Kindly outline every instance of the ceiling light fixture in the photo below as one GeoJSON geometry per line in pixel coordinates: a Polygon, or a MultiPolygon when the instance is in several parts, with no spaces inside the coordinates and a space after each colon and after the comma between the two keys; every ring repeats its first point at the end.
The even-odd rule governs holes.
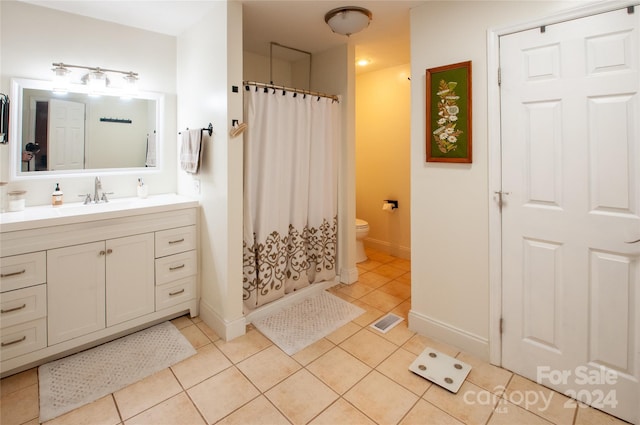
{"type": "Polygon", "coordinates": [[[372,13],[367,9],[361,7],[351,6],[346,6],[333,9],[325,14],[325,21],[331,28],[333,32],[340,34],[349,36],[362,30],[368,27],[372,17],[372,13]]]}
{"type": "Polygon", "coordinates": [[[88,86],[90,95],[99,95],[105,93],[111,81],[108,77],[107,73],[115,73],[124,74],[125,83],[123,88],[112,88],[115,90],[123,90],[123,96],[130,97],[137,91],[136,87],[136,83],[139,78],[137,73],[130,71],[122,71],[118,70],[67,64],[61,62],[59,63],[53,63],[54,81],[54,91],[59,92],[64,92],[68,91],[70,68],[78,68],[90,71],[82,77],[81,81],[88,86]]]}

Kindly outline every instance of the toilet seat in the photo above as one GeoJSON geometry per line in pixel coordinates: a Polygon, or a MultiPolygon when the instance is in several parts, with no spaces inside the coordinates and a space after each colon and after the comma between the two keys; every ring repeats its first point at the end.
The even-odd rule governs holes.
{"type": "Polygon", "coordinates": [[[360,229],[367,228],[369,225],[367,221],[361,219],[357,219],[356,217],[356,229],[360,229]]]}

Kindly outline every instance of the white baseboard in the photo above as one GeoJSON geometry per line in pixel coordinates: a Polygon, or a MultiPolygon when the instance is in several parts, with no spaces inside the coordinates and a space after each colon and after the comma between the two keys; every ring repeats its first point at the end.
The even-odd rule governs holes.
{"type": "Polygon", "coordinates": [[[340,274],[340,280],[339,278],[340,283],[351,284],[356,283],[354,282],[358,281],[359,276],[359,272],[357,267],[353,267],[355,268],[348,268],[350,269],[345,268],[341,269],[340,274]]]}
{"type": "Polygon", "coordinates": [[[229,341],[246,333],[246,319],[244,316],[232,321],[226,321],[206,303],[201,300],[200,305],[200,317],[213,331],[225,341],[229,341]]]}
{"type": "Polygon", "coordinates": [[[485,361],[489,361],[489,340],[479,336],[457,328],[448,324],[429,317],[410,309],[408,317],[408,325],[409,329],[420,334],[439,341],[456,347],[485,361]]]}
{"type": "Polygon", "coordinates": [[[411,260],[411,251],[410,247],[400,246],[391,243],[387,241],[384,241],[371,238],[365,238],[363,241],[365,246],[380,251],[384,252],[399,258],[407,259],[411,260]]]}

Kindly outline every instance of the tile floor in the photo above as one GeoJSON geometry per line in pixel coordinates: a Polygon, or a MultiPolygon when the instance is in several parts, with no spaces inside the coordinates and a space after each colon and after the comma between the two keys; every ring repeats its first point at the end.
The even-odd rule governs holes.
{"type": "MultiPolygon", "coordinates": [[[[198,351],[196,355],[141,381],[46,423],[50,425],[71,424],[107,425],[124,424],[172,425],[209,424],[311,424],[315,425],[378,424],[624,424],[619,420],[591,408],[580,406],[563,396],[508,371],[491,365],[454,348],[413,333],[407,329],[406,320],[386,334],[381,334],[367,326],[389,310],[406,318],[410,307],[411,262],[368,249],[369,261],[359,264],[360,280],[352,285],[339,285],[331,289],[333,293],[365,309],[366,313],[311,346],[292,356],[288,356],[250,325],[246,335],[226,343],[198,318],[179,317],[173,321],[198,351]],[[456,396],[408,372],[408,366],[427,346],[457,357],[474,367],[456,396]],[[537,403],[526,403],[518,396],[526,393],[541,396],[537,403]],[[543,396],[551,401],[544,407],[540,402],[543,396]]],[[[36,368],[1,380],[0,421],[1,425],[38,424],[38,380],[36,368]]]]}

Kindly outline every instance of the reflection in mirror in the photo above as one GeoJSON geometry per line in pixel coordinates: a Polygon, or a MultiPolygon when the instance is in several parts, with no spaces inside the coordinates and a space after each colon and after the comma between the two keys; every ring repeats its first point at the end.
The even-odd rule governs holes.
{"type": "Polygon", "coordinates": [[[157,130],[160,111],[160,96],[152,93],[146,93],[131,99],[123,99],[118,96],[103,95],[98,97],[88,96],[84,85],[63,95],[50,91],[50,82],[16,79],[13,83],[18,95],[18,108],[16,151],[16,170],[19,175],[74,173],[90,170],[137,169],[157,166],[160,138],[157,130]]]}

